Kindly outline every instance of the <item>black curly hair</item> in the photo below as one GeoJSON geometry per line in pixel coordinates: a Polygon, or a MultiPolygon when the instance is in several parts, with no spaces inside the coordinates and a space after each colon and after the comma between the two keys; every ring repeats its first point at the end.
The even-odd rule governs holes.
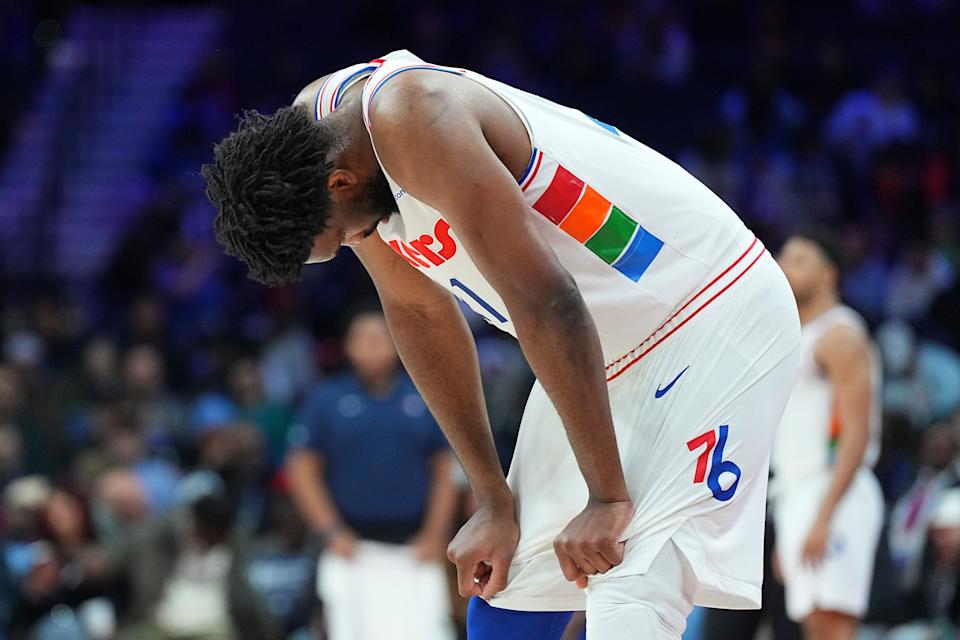
{"type": "Polygon", "coordinates": [[[842,247],[842,240],[837,232],[820,227],[807,225],[794,230],[790,237],[802,238],[816,245],[822,255],[837,271],[839,275],[843,275],[846,261],[842,247]]]}
{"type": "Polygon", "coordinates": [[[242,112],[237,129],[214,147],[214,163],[203,165],[201,172],[207,182],[206,196],[218,210],[213,226],[217,240],[229,255],[234,255],[247,264],[251,278],[267,285],[274,286],[298,280],[316,237],[326,226],[332,203],[325,181],[335,167],[329,159],[342,143],[335,127],[316,122],[304,108],[287,105],[271,115],[263,115],[254,110],[242,112]]]}

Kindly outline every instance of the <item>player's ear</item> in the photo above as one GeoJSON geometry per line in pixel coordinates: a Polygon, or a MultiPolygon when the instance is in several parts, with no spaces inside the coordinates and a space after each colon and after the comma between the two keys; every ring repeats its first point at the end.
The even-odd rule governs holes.
{"type": "Polygon", "coordinates": [[[327,178],[327,187],[331,194],[343,194],[357,188],[359,183],[358,175],[350,170],[341,168],[337,168],[332,171],[327,178]]]}

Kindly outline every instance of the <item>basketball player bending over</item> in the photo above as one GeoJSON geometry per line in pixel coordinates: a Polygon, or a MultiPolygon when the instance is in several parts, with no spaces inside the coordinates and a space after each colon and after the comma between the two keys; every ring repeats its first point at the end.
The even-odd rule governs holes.
{"type": "Polygon", "coordinates": [[[796,306],[785,278],[764,247],[718,197],[672,162],[610,125],[467,70],[428,64],[404,50],[332,73],[304,88],[293,105],[268,116],[247,114],[204,169],[210,198],[220,211],[213,226],[224,249],[248,263],[252,277],[271,285],[298,278],[305,263],[330,260],[343,244],[352,247],[374,280],[402,359],[465,468],[480,507],[449,546],[463,596],[471,596],[467,628],[472,640],[559,638],[572,611],[586,609],[589,638],[678,638],[692,606],[755,607],[759,605],[767,476],[772,438],[794,379],[800,337],[796,306]],[[530,394],[509,475],[502,477],[481,396],[475,347],[454,296],[495,326],[516,336],[539,381],[530,394]]]}

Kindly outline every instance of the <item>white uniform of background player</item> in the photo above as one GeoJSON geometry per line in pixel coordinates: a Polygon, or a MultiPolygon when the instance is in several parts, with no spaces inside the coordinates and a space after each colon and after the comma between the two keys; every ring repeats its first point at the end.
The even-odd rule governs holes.
{"type": "MultiPolygon", "coordinates": [[[[591,577],[585,593],[563,578],[552,541],[586,504],[588,492],[558,414],[541,386],[534,386],[522,421],[516,451],[507,480],[516,500],[520,536],[506,588],[489,601],[495,607],[527,611],[588,610],[588,635],[599,638],[632,637],[625,629],[605,629],[620,602],[650,598],[664,628],[636,637],[679,637],[692,604],[734,608],[759,607],[767,477],[772,438],[794,376],[799,333],[796,307],[782,273],[761,243],[720,199],[677,165],[617,129],[571,109],[463,69],[428,64],[405,50],[331,74],[317,95],[314,114],[320,119],[334,110],[347,86],[363,81],[362,102],[368,130],[370,105],[385,82],[408,70],[432,70],[464,76],[490,89],[515,111],[530,136],[531,158],[519,184],[543,238],[575,280],[596,325],[606,363],[610,402],[625,478],[637,512],[621,538],[627,542],[623,564],[591,577]]],[[[385,172],[401,213],[378,225],[379,236],[412,266],[446,288],[497,328],[515,334],[506,306],[471,259],[442,213],[415,199],[385,172]]]]}
{"type": "MultiPolygon", "coordinates": [[[[879,485],[871,469],[878,457],[880,445],[880,364],[871,344],[866,323],[853,309],[836,303],[811,318],[804,318],[801,300],[802,333],[800,370],[777,433],[772,459],[773,479],[771,489],[778,558],[784,578],[788,616],[797,621],[803,621],[816,610],[842,613],[857,619],[867,610],[876,548],[883,519],[883,500],[879,485]],[[823,557],[819,564],[804,560],[804,548],[832,482],[837,445],[844,429],[833,385],[815,359],[815,355],[825,336],[840,326],[870,346],[869,369],[871,391],[866,442],[860,465],[829,519],[829,532],[823,557]]],[[[784,264],[785,271],[791,276],[790,265],[784,264]]]]}

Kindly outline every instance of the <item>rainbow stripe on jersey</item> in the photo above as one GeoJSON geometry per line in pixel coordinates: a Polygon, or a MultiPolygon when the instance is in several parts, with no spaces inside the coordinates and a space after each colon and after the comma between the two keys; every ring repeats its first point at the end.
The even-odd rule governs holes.
{"type": "Polygon", "coordinates": [[[542,167],[546,165],[555,165],[555,173],[546,188],[532,206],[539,213],[612,267],[635,282],[639,280],[659,253],[664,243],[648,231],[621,209],[602,196],[599,192],[563,166],[551,160],[539,150],[534,150],[527,176],[521,179],[521,188],[525,191],[534,183],[542,167]]]}

